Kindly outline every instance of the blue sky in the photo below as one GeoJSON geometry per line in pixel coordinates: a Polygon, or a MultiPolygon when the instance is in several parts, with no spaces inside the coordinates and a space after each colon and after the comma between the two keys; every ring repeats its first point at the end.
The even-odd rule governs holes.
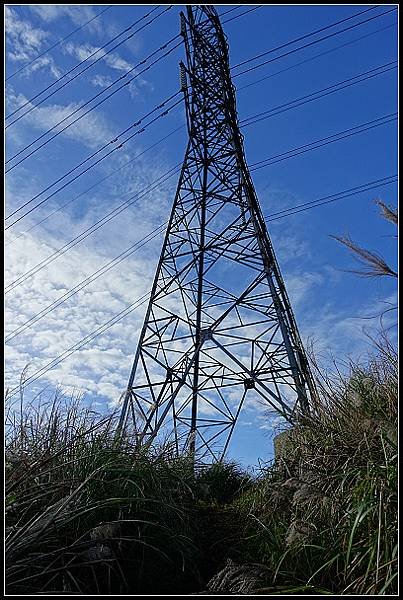
{"type": "MultiPolygon", "coordinates": [[[[340,358],[363,358],[370,347],[362,329],[375,332],[380,321],[371,318],[395,301],[395,281],[358,278],[344,270],[357,267],[351,255],[329,236],[348,234],[361,245],[379,252],[394,265],[397,261],[393,226],[380,217],[374,198],[396,206],[397,190],[394,183],[329,204],[267,223],[304,342],[312,339],[322,360],[327,363],[331,353],[340,358]]],[[[128,198],[139,192],[183,159],[187,131],[183,128],[86,193],[90,187],[185,123],[181,105],[107,159],[55,195],[6,232],[6,282],[13,282],[128,198]]],[[[324,88],[397,59],[397,13],[393,12],[235,78],[240,120],[324,88]],[[265,76],[259,84],[241,88],[265,76]]],[[[179,89],[179,61],[185,58],[182,46],[8,173],[6,177],[8,215],[179,89]]],[[[6,344],[6,386],[14,388],[25,365],[30,376],[149,290],[162,239],[161,235],[6,344]]],[[[265,215],[397,173],[397,121],[366,132],[253,172],[253,180],[265,215]]],[[[176,175],[6,295],[6,336],[164,221],[168,215],[176,184],[176,175]]],[[[397,111],[397,70],[391,71],[242,129],[249,164],[397,111]]],[[[179,32],[179,12],[184,7],[178,4],[6,130],[6,157],[12,157],[47,130],[179,32]]],[[[146,304],[72,355],[27,388],[27,399],[48,384],[83,390],[86,399],[102,409],[116,401],[126,385],[146,304]]],[[[371,7],[367,5],[279,5],[260,8],[224,24],[230,47],[231,66],[298,37],[371,7]]],[[[6,82],[7,115],[54,82],[77,63],[154,8],[150,6],[115,6],[6,82]]],[[[6,11],[7,38],[6,77],[108,6],[8,5],[6,11]]],[[[271,456],[271,424],[264,412],[251,407],[243,412],[230,454],[248,465],[271,456]]],[[[385,5],[329,31],[333,32],[388,10],[395,5],[385,5]]],[[[244,12],[242,6],[222,20],[244,12]]],[[[263,60],[276,57],[286,50],[267,55],[263,60]]],[[[215,5],[220,13],[233,7],[215,5]]],[[[387,326],[395,317],[388,313],[387,326]]]]}

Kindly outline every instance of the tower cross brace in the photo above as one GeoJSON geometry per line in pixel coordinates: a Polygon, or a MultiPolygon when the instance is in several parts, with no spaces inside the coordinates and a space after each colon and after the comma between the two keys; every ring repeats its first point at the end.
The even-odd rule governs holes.
{"type": "Polygon", "coordinates": [[[171,442],[176,455],[188,453],[201,462],[218,461],[225,455],[241,410],[267,407],[291,421],[296,411],[308,412],[314,385],[285,287],[246,162],[242,136],[239,129],[234,87],[231,81],[227,42],[214,6],[187,6],[186,15],[181,12],[181,28],[186,54],[186,65],[181,63],[181,84],[184,95],[189,138],[170,217],[122,408],[119,429],[123,429],[131,418],[138,444],[152,443],[157,439],[171,442]]]}

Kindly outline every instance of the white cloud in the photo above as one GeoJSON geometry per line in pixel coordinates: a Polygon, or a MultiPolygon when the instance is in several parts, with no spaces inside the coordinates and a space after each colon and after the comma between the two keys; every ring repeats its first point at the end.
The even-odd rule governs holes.
{"type": "Polygon", "coordinates": [[[52,56],[44,55],[37,58],[36,57],[49,43],[50,33],[35,27],[29,21],[20,19],[16,11],[5,5],[6,38],[7,46],[7,56],[12,62],[28,63],[35,58],[33,62],[29,64],[20,72],[20,76],[27,77],[40,70],[48,70],[51,75],[56,79],[63,74],[52,56]]]}
{"type": "MultiPolygon", "coordinates": [[[[150,287],[162,241],[161,236],[71,298],[7,345],[7,384],[10,388],[15,386],[25,365],[31,362],[30,375],[112,317],[146,292],[150,287]]],[[[113,220],[104,228],[49,265],[6,296],[6,312],[7,334],[14,330],[143,236],[166,219],[176,183],[173,179],[164,184],[113,220]]],[[[64,244],[91,225],[115,205],[121,203],[127,192],[134,196],[165,171],[166,167],[154,158],[154,165],[143,158],[131,164],[129,168],[111,179],[97,196],[91,195],[81,200],[87,208],[83,217],[77,218],[66,210],[57,213],[41,227],[18,237],[11,228],[9,238],[12,244],[6,253],[5,274],[8,282],[15,280],[64,244]]],[[[87,346],[81,349],[46,374],[37,385],[48,382],[77,387],[110,402],[116,402],[125,386],[135,350],[135,344],[146,306],[145,304],[87,346]]],[[[12,180],[8,193],[10,206],[18,206],[32,194],[32,181],[21,175],[12,180]]],[[[22,226],[25,230],[49,212],[49,206],[44,206],[26,219],[22,226]]],[[[36,383],[29,389],[36,390],[36,383]]],[[[128,154],[119,160],[127,160],[128,154]]]]}
{"type": "Polygon", "coordinates": [[[154,91],[154,87],[153,84],[140,76],[137,76],[135,80],[130,83],[126,88],[129,93],[131,98],[138,98],[144,88],[149,91],[154,91]]]}
{"type": "MultiPolygon", "coordinates": [[[[152,277],[152,266],[149,260],[134,256],[119,265],[119,269],[109,271],[108,275],[98,280],[71,298],[25,332],[13,339],[7,347],[7,364],[11,372],[8,378],[9,387],[14,387],[22,370],[27,362],[31,362],[30,375],[94,330],[147,291],[152,277]]],[[[134,342],[140,326],[145,306],[128,316],[122,325],[111,329],[47,373],[44,379],[53,383],[60,382],[64,385],[80,387],[84,392],[91,392],[115,402],[125,386],[134,350],[134,342]]],[[[71,288],[106,261],[96,249],[81,247],[70,252],[63,260],[56,261],[6,296],[7,332],[12,331],[63,294],[64,288],[71,288]]],[[[31,235],[15,246],[12,255],[8,256],[6,275],[14,277],[26,269],[26,254],[38,262],[49,250],[31,235]]],[[[59,242],[52,239],[53,246],[59,242]]]]}
{"type": "Polygon", "coordinates": [[[289,275],[284,275],[287,291],[291,301],[292,306],[295,307],[307,302],[307,297],[324,282],[323,274],[316,272],[304,271],[295,272],[289,275]]]}
{"type": "MultiPolygon", "coordinates": [[[[117,132],[108,119],[99,111],[92,111],[76,123],[62,132],[62,135],[85,145],[91,148],[97,147],[107,142],[115,136],[117,132]]],[[[46,131],[54,126],[60,121],[65,118],[78,108],[79,104],[73,102],[66,105],[56,104],[51,104],[44,106],[38,106],[24,117],[24,122],[21,126],[25,129],[28,125],[33,128],[40,131],[46,131]]],[[[27,102],[27,98],[22,94],[16,94],[11,91],[8,97],[11,106],[15,109],[23,105],[27,102]]],[[[89,109],[87,106],[73,115],[70,119],[66,119],[61,125],[55,128],[54,132],[59,131],[89,109]]],[[[32,104],[28,103],[24,110],[31,108],[32,104]]]]}
{"type": "Polygon", "coordinates": [[[94,54],[93,60],[103,59],[107,65],[113,69],[124,72],[131,70],[134,67],[117,53],[108,53],[108,49],[106,49],[88,44],[82,44],[80,45],[69,42],[63,47],[67,53],[81,61],[87,60],[91,56],[94,54]]]}
{"type": "Polygon", "coordinates": [[[113,79],[108,76],[98,74],[91,78],[91,83],[96,86],[99,87],[103,88],[107,87],[112,84],[113,79]]]}
{"type": "MultiPolygon", "coordinates": [[[[75,44],[69,41],[64,47],[65,52],[76,58],[80,61],[83,61],[94,55],[91,60],[95,61],[101,58],[104,63],[110,68],[121,73],[126,73],[130,71],[130,77],[135,78],[130,84],[124,88],[133,98],[137,96],[142,88],[153,89],[153,85],[144,78],[138,75],[138,72],[131,63],[115,52],[109,53],[107,48],[105,49],[89,44],[75,44]]],[[[97,74],[89,80],[96,86],[101,87],[105,87],[117,80],[101,74],[97,74]]],[[[120,85],[127,80],[120,82],[120,85]]]]}
{"type": "MultiPolygon", "coordinates": [[[[30,5],[29,7],[31,11],[39,17],[46,23],[52,23],[60,18],[67,17],[76,25],[82,25],[94,17],[99,14],[100,10],[94,10],[92,6],[86,5],[78,5],[74,6],[68,5],[60,5],[44,4],[42,5],[30,5]]],[[[86,26],[91,30],[98,32],[102,30],[102,24],[97,18],[86,26]]]]}
{"type": "Polygon", "coordinates": [[[105,61],[108,66],[116,70],[125,72],[133,70],[133,65],[115,53],[111,53],[104,56],[105,61]]]}
{"type": "Polygon", "coordinates": [[[16,11],[5,5],[5,15],[6,33],[11,47],[8,55],[11,60],[16,61],[28,61],[42,49],[43,43],[48,39],[49,34],[43,30],[33,27],[30,23],[19,18],[16,11]]]}
{"type": "MultiPolygon", "coordinates": [[[[381,328],[380,315],[384,308],[396,303],[396,294],[392,293],[382,297],[369,300],[358,309],[353,310],[337,308],[334,302],[329,300],[323,302],[322,306],[315,304],[314,310],[308,311],[300,321],[300,330],[305,340],[313,341],[313,348],[320,366],[326,369],[334,370],[334,360],[339,361],[339,366],[342,371],[348,368],[348,360],[358,361],[365,358],[374,351],[374,345],[371,338],[377,339],[381,328]]],[[[386,314],[382,321],[382,325],[386,329],[392,327],[390,333],[392,340],[395,335],[393,328],[397,315],[391,312],[386,314]]],[[[320,297],[326,298],[323,290],[320,297]]]]}

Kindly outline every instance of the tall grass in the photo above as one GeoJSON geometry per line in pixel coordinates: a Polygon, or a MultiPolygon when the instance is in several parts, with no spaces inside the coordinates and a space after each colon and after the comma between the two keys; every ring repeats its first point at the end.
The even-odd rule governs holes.
{"type": "Polygon", "coordinates": [[[6,455],[6,494],[7,528],[6,534],[7,584],[9,593],[46,592],[50,591],[88,593],[158,590],[158,582],[164,584],[164,575],[174,580],[176,568],[178,577],[189,569],[193,577],[198,576],[192,571],[195,549],[188,535],[190,512],[181,508],[193,495],[189,482],[193,477],[192,467],[185,458],[179,461],[167,460],[164,450],[146,454],[136,451],[128,436],[117,444],[115,436],[116,415],[101,418],[89,410],[81,411],[79,399],[73,399],[66,405],[64,398],[56,396],[52,403],[15,414],[7,424],[6,455]],[[159,574],[155,579],[155,568],[159,574]]]}
{"type": "Polygon", "coordinates": [[[351,365],[349,375],[324,376],[318,369],[316,376],[320,398],[309,418],[305,417],[283,436],[276,459],[254,480],[234,463],[219,463],[196,472],[187,457],[176,459],[168,446],[138,451],[129,433],[116,441],[117,414],[102,416],[85,407],[80,397],[66,398],[58,391],[50,402],[39,398],[29,405],[24,401],[6,411],[6,578],[8,594],[47,593],[95,594],[186,594],[204,589],[208,580],[231,558],[239,563],[263,563],[267,568],[267,580],[257,594],[396,594],[397,581],[397,356],[391,345],[383,339],[376,357],[365,366],[351,365]]]}
{"type": "Polygon", "coordinates": [[[240,507],[249,517],[245,535],[248,539],[249,552],[252,558],[257,556],[272,568],[271,586],[295,586],[302,591],[319,589],[319,593],[364,594],[395,594],[397,586],[397,356],[391,345],[384,339],[381,353],[364,367],[352,364],[349,375],[344,377],[339,373],[330,379],[317,372],[320,400],[311,416],[302,420],[286,434],[280,455],[253,491],[239,502],[240,507]]]}

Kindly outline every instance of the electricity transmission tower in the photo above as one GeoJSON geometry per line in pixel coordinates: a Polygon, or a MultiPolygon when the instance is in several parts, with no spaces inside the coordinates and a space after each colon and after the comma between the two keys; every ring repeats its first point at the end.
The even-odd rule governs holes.
{"type": "Polygon", "coordinates": [[[172,440],[176,454],[188,453],[203,462],[217,461],[224,456],[242,407],[261,401],[291,421],[295,410],[308,411],[314,388],[308,365],[287,295],[245,159],[242,136],[239,130],[234,88],[231,82],[227,42],[214,6],[188,6],[186,16],[181,12],[181,33],[184,39],[187,65],[181,64],[181,83],[185,98],[189,140],[167,229],[122,409],[119,428],[124,428],[128,420],[132,418],[139,445],[156,439],[172,440]]]}

